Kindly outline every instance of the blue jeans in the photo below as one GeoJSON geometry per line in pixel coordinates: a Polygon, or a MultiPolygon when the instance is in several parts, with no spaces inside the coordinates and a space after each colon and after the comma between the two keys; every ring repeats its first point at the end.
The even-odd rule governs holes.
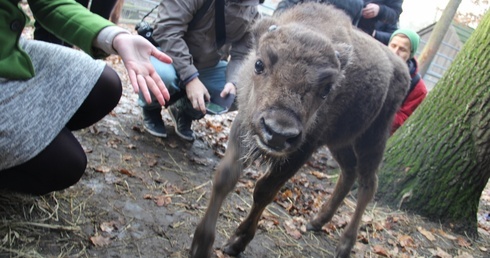
{"type": "MultiPolygon", "coordinates": [[[[199,111],[194,109],[186,95],[185,89],[179,88],[181,82],[177,73],[173,65],[164,63],[153,57],[151,57],[151,62],[159,76],[161,77],[170,94],[170,105],[177,105],[177,107],[194,120],[202,118],[204,115],[199,111]]],[[[210,94],[218,92],[218,94],[223,90],[226,83],[226,73],[227,61],[221,61],[215,66],[199,70],[199,79],[206,87],[210,94]]],[[[140,91],[138,103],[143,109],[150,110],[161,108],[159,103],[151,92],[152,102],[148,105],[140,91]]]]}

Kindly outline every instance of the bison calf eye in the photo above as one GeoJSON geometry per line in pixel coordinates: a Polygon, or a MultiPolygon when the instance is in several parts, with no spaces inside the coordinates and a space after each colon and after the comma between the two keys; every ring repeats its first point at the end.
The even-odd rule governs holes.
{"type": "Polygon", "coordinates": [[[325,85],[325,86],[321,93],[321,97],[322,99],[326,99],[332,87],[332,85],[330,84],[329,84],[325,85]]]}
{"type": "Polygon", "coordinates": [[[261,60],[257,60],[255,63],[255,73],[258,74],[262,74],[264,71],[264,65],[262,61],[261,60]]]}

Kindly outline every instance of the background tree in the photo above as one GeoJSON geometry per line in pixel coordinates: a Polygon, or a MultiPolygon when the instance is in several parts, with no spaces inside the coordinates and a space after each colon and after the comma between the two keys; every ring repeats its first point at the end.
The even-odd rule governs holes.
{"type": "Polygon", "coordinates": [[[437,22],[429,39],[418,58],[419,63],[420,65],[419,69],[419,73],[424,76],[428,69],[430,64],[434,58],[453,19],[462,0],[450,0],[447,5],[443,12],[441,17],[438,22],[437,22]]]}
{"type": "Polygon", "coordinates": [[[488,11],[446,73],[415,112],[406,122],[390,139],[387,146],[384,163],[379,174],[379,185],[377,197],[380,201],[424,216],[435,221],[446,223],[452,223],[458,232],[465,232],[471,235],[477,235],[477,214],[480,196],[490,177],[490,106],[490,15],[488,11]]]}

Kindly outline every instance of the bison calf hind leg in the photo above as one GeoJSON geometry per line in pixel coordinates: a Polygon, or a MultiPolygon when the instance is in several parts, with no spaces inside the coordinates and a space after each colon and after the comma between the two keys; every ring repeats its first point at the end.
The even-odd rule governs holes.
{"type": "Polygon", "coordinates": [[[318,214],[309,222],[307,226],[307,230],[314,231],[319,231],[322,229],[323,225],[330,221],[334,215],[340,205],[349,192],[356,179],[356,171],[355,169],[357,161],[352,147],[348,147],[340,150],[331,150],[333,156],[338,163],[341,169],[341,173],[338,180],[333,193],[328,201],[322,207],[318,214]]]}

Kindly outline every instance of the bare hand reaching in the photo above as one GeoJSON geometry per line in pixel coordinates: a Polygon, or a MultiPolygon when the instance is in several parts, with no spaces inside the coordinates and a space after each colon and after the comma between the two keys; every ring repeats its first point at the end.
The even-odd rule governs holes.
{"type": "Polygon", "coordinates": [[[162,106],[169,100],[170,95],[166,87],[154,68],[150,61],[150,55],[165,63],[171,63],[172,59],[164,53],[160,51],[147,40],[140,36],[131,34],[121,33],[116,36],[113,41],[113,47],[121,57],[128,72],[130,80],[135,92],[137,93],[141,91],[147,103],[151,103],[150,90],[162,106]]]}

